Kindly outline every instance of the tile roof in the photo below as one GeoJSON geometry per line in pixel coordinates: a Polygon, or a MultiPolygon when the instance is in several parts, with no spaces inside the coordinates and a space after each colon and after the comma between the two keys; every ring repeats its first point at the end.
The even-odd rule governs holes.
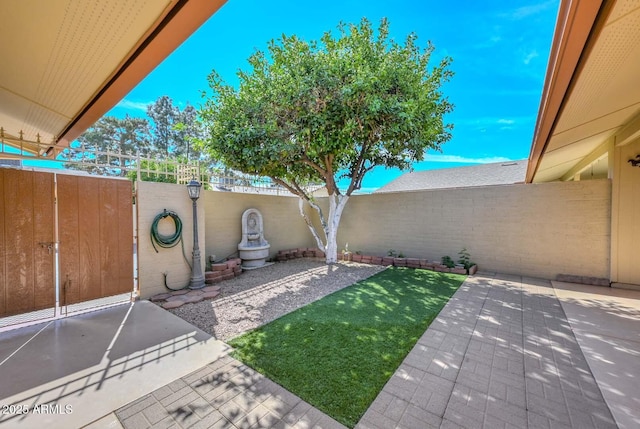
{"type": "Polygon", "coordinates": [[[454,168],[409,172],[375,191],[375,193],[394,192],[420,190],[467,187],[523,183],[525,178],[527,164],[526,160],[510,161],[454,168]]]}

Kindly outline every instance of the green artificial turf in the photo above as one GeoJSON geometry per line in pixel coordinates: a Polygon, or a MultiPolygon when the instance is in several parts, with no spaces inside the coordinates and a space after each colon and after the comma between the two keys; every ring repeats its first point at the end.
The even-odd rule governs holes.
{"type": "Polygon", "coordinates": [[[386,270],[297,310],[255,330],[229,341],[235,349],[233,356],[265,375],[348,427],[353,427],[361,417],[387,381],[450,297],[464,281],[465,276],[414,269],[392,267],[386,270]]]}

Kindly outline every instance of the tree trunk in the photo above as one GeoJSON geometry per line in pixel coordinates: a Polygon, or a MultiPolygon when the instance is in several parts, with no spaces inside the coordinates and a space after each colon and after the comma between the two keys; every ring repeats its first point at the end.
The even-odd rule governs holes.
{"type": "MultiPolygon", "coordinates": [[[[307,215],[304,210],[304,200],[301,196],[299,199],[299,209],[300,213],[317,243],[318,248],[326,252],[326,247],[311,221],[307,215]]],[[[318,212],[323,227],[327,223],[324,221],[323,214],[321,208],[314,203],[308,201],[311,206],[318,212]]]]}
{"type": "Polygon", "coordinates": [[[338,261],[338,255],[337,234],[340,221],[344,208],[349,197],[347,196],[336,194],[329,195],[329,202],[330,204],[329,213],[326,230],[326,252],[325,250],[327,264],[331,264],[338,261]]]}
{"type": "Polygon", "coordinates": [[[337,233],[343,210],[349,198],[350,197],[334,193],[329,196],[329,212],[328,219],[325,221],[321,208],[316,204],[309,201],[309,203],[319,214],[325,237],[324,243],[306,214],[303,209],[302,200],[301,198],[299,206],[301,213],[320,249],[325,252],[327,264],[332,264],[338,262],[338,256],[337,233]]]}

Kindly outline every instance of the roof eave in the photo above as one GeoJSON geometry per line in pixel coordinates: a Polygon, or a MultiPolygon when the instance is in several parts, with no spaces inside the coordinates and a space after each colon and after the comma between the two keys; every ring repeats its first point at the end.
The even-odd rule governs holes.
{"type": "Polygon", "coordinates": [[[179,0],[146,34],[105,83],[85,105],[81,111],[73,118],[60,134],[56,143],[56,149],[66,147],[75,139],[114,106],[158,65],[194,32],[226,2],[226,0],[179,0]]]}
{"type": "Polygon", "coordinates": [[[529,157],[525,181],[530,184],[534,179],[543,155],[553,131],[555,124],[570,93],[571,86],[578,74],[581,60],[588,51],[588,43],[592,36],[599,16],[606,15],[602,9],[610,9],[611,2],[604,2],[600,0],[562,0],[559,9],[558,17],[550,54],[548,66],[535,128],[533,141],[529,157]]]}

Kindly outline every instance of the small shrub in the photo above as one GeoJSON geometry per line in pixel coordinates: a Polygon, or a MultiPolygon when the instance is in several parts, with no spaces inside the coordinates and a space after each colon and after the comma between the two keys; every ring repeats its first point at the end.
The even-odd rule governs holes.
{"type": "Polygon", "coordinates": [[[449,268],[453,268],[455,267],[455,263],[451,257],[449,256],[443,256],[441,259],[442,265],[444,265],[448,267],[449,268]]]}
{"type": "Polygon", "coordinates": [[[405,255],[401,252],[399,252],[397,256],[399,258],[405,258],[405,255]]]}
{"type": "Polygon", "coordinates": [[[467,271],[468,272],[470,267],[471,267],[476,264],[470,259],[470,255],[466,248],[463,248],[459,253],[458,251],[459,258],[458,263],[464,267],[467,271]]]}
{"type": "Polygon", "coordinates": [[[391,250],[388,250],[387,255],[390,257],[395,257],[397,256],[397,252],[393,249],[389,249],[391,250]]]}

